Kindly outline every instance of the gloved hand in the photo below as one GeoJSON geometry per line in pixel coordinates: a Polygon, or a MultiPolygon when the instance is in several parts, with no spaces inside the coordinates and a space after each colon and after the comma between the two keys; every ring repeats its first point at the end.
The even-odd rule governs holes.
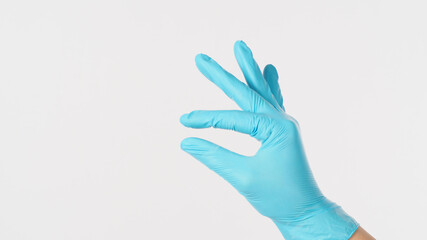
{"type": "Polygon", "coordinates": [[[216,128],[229,129],[248,134],[261,142],[262,146],[254,156],[245,156],[235,153],[208,141],[193,137],[184,139],[181,144],[182,149],[193,156],[226,180],[242,194],[255,208],[259,213],[272,219],[287,240],[300,239],[314,240],[329,239],[349,239],[358,226],[357,222],[343,211],[341,207],[330,201],[321,193],[314,179],[305,155],[300,135],[298,122],[284,111],[282,95],[279,88],[277,71],[273,65],[267,65],[262,74],[250,50],[243,41],[237,41],[234,46],[235,56],[246,80],[247,85],[243,83],[226,71],[207,55],[199,54],[196,58],[196,65],[202,74],[224,91],[226,95],[237,103],[243,111],[234,110],[214,111],[194,111],[188,114],[184,114],[180,119],[181,123],[187,127],[196,128],[216,128]]]}

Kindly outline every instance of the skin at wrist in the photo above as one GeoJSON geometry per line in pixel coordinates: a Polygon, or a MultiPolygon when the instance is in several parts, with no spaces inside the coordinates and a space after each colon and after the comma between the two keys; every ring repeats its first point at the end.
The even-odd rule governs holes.
{"type": "Polygon", "coordinates": [[[359,226],[358,228],[349,240],[375,240],[375,238],[373,237],[361,227],[359,226]]]}

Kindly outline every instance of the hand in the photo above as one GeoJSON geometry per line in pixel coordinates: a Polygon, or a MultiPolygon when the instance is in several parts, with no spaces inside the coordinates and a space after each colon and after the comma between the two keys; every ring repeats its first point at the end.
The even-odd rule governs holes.
{"type": "Polygon", "coordinates": [[[211,127],[234,130],[254,137],[263,144],[254,156],[244,156],[230,151],[206,140],[195,138],[185,138],[181,144],[182,149],[190,154],[221,176],[240,192],[261,214],[270,218],[275,222],[286,239],[348,239],[359,225],[337,205],[326,198],[318,188],[308,164],[300,136],[298,122],[284,111],[283,100],[279,87],[277,71],[273,65],[267,65],[262,74],[250,50],[241,40],[234,45],[235,56],[246,79],[247,85],[240,81],[225,70],[207,55],[199,54],[196,58],[196,65],[202,74],[224,91],[227,96],[236,102],[243,111],[234,110],[214,111],[195,111],[183,115],[180,120],[183,125],[193,128],[207,128],[211,127]]]}

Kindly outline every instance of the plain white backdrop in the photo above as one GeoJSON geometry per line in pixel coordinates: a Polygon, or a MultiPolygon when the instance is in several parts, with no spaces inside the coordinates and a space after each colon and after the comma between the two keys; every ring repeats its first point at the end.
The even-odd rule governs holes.
{"type": "Polygon", "coordinates": [[[278,69],[287,111],[299,121],[307,154],[314,174],[324,194],[340,205],[378,239],[420,239],[424,237],[427,211],[427,139],[427,26],[427,7],[425,1],[191,1],[148,1],[142,0],[90,1],[39,1],[1,0],[0,5],[0,240],[19,240],[96,239],[102,240],[131,239],[283,239],[271,220],[260,215],[230,185],[179,149],[180,140],[188,136],[203,137],[242,154],[254,154],[259,143],[245,135],[219,130],[193,130],[182,127],[178,120],[181,114],[197,109],[237,109],[236,105],[196,70],[194,56],[200,52],[208,54],[243,81],[233,54],[234,41],[242,39],[251,47],[260,67],[272,62],[278,69]]]}

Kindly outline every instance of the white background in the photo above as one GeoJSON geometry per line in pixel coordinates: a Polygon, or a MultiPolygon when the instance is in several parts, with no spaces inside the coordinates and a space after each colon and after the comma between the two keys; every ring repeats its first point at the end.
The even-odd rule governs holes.
{"type": "Polygon", "coordinates": [[[82,1],[38,1],[0,0],[0,239],[9,240],[21,239],[42,240],[73,239],[207,239],[283,239],[271,220],[260,215],[227,183],[179,148],[180,140],[188,136],[203,137],[243,154],[255,153],[258,142],[244,135],[218,130],[192,130],[183,128],[178,121],[180,115],[195,109],[233,109],[237,106],[196,70],[193,57],[200,52],[207,53],[242,80],[242,75],[233,56],[234,40],[245,39],[261,66],[272,62],[277,66],[287,109],[300,123],[308,157],[318,183],[326,196],[339,204],[378,239],[420,239],[424,237],[427,211],[426,175],[427,95],[427,9],[425,1],[183,1],[82,1]]]}

